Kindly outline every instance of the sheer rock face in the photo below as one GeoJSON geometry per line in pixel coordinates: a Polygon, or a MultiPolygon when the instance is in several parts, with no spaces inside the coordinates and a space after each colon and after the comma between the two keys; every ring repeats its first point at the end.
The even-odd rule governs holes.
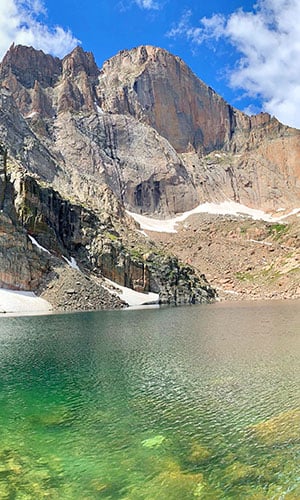
{"type": "Polygon", "coordinates": [[[230,140],[234,128],[235,118],[235,111],[223,99],[196,77],[181,59],[172,55],[164,50],[148,46],[144,46],[128,51],[123,51],[105,63],[100,73],[97,91],[101,107],[105,110],[114,113],[130,114],[148,123],[170,142],[177,152],[185,152],[192,148],[200,152],[207,152],[221,148],[230,140]]]}
{"type": "Polygon", "coordinates": [[[123,51],[105,63],[100,73],[97,93],[101,107],[107,112],[129,114],[156,129],[174,148],[181,155],[182,161],[197,190],[199,201],[222,201],[227,198],[264,210],[274,210],[280,206],[294,207],[299,201],[300,170],[299,153],[300,135],[299,131],[283,125],[266,113],[262,113],[249,117],[230,106],[210,88],[196,77],[180,58],[173,56],[164,50],[151,47],[139,47],[130,51],[123,51]]]}
{"type": "Polygon", "coordinates": [[[12,46],[0,64],[0,80],[2,87],[0,138],[8,144],[13,157],[18,158],[26,169],[42,177],[62,193],[101,210],[101,192],[107,184],[124,206],[132,211],[164,216],[188,210],[204,201],[221,201],[227,198],[258,208],[272,210],[282,207],[293,208],[299,199],[299,142],[299,131],[285,126],[265,113],[250,117],[233,108],[195,76],[182,60],[162,49],[146,46],[121,52],[104,64],[101,70],[97,68],[93,55],[78,47],[61,60],[27,47],[12,46]]]}
{"type": "Polygon", "coordinates": [[[42,278],[49,268],[49,259],[45,256],[36,251],[28,237],[25,230],[21,230],[16,227],[11,219],[4,213],[0,213],[0,288],[5,288],[19,290],[35,290],[41,281],[42,278]]]}

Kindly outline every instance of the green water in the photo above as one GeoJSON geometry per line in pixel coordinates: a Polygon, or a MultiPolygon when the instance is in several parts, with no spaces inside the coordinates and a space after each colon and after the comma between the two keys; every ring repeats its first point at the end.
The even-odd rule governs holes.
{"type": "Polygon", "coordinates": [[[274,302],[267,303],[202,306],[16,318],[0,318],[0,499],[121,499],[125,500],[246,499],[299,499],[300,377],[300,302],[274,302]]]}

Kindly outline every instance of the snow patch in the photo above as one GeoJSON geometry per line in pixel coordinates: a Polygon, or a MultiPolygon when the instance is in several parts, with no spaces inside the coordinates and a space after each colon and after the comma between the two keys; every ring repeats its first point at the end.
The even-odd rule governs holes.
{"type": "Polygon", "coordinates": [[[25,119],[31,118],[38,114],[36,111],[32,111],[32,112],[25,116],[25,119]]]}
{"type": "Polygon", "coordinates": [[[39,249],[50,255],[51,255],[49,250],[39,244],[36,239],[32,236],[28,234],[28,236],[34,246],[35,246],[39,249]]]}
{"type": "Polygon", "coordinates": [[[71,257],[69,260],[67,257],[63,256],[63,259],[67,262],[70,267],[79,271],[80,271],[80,269],[75,259],[76,258],[71,257]]]}
{"type": "Polygon", "coordinates": [[[26,314],[43,313],[51,311],[52,307],[50,303],[43,299],[36,296],[33,292],[17,291],[9,290],[0,288],[0,315],[4,313],[15,313],[26,314]]]}
{"type": "Polygon", "coordinates": [[[231,215],[239,217],[248,216],[255,220],[263,220],[267,222],[277,222],[283,220],[288,217],[298,214],[300,212],[300,208],[296,208],[289,213],[278,217],[268,214],[261,210],[251,208],[233,201],[229,200],[219,203],[211,203],[207,202],[199,205],[193,209],[173,218],[164,220],[156,219],[128,211],[127,212],[135,221],[139,223],[142,230],[170,233],[175,233],[177,232],[175,228],[178,223],[184,221],[190,216],[196,214],[205,213],[219,215],[231,215]]]}
{"type": "Polygon", "coordinates": [[[134,307],[146,305],[158,305],[159,301],[159,294],[154,293],[150,292],[148,293],[144,293],[138,292],[127,287],[122,286],[106,278],[105,277],[105,282],[108,286],[103,286],[111,293],[115,293],[119,296],[121,300],[124,300],[129,306],[134,307]]]}
{"type": "Polygon", "coordinates": [[[149,238],[149,236],[145,231],[141,230],[137,230],[137,232],[141,234],[147,238],[149,238]]]}
{"type": "Polygon", "coordinates": [[[94,103],[96,110],[98,113],[98,114],[102,114],[103,116],[104,112],[103,109],[98,105],[96,101],[94,103]]]}
{"type": "Polygon", "coordinates": [[[289,217],[293,215],[297,215],[298,218],[300,215],[300,208],[296,208],[294,209],[289,213],[279,218],[276,219],[279,220],[283,220],[285,218],[289,217]]]}

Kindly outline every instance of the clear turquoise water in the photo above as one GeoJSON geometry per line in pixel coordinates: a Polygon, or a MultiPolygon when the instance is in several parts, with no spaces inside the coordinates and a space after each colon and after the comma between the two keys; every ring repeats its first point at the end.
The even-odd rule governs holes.
{"type": "Polygon", "coordinates": [[[245,304],[220,304],[207,306],[74,314],[0,319],[0,499],[66,499],[181,500],[197,498],[208,499],[299,499],[300,377],[300,302],[268,302],[245,304]]]}

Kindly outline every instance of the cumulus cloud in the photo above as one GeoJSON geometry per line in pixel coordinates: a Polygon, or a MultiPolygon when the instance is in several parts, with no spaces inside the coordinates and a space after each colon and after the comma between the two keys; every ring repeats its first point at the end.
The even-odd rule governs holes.
{"type": "Polygon", "coordinates": [[[0,60],[12,43],[32,46],[59,57],[62,57],[76,46],[79,42],[72,34],[69,30],[65,30],[59,26],[50,27],[42,21],[46,15],[46,10],[42,0],[0,0],[0,60]]]}
{"type": "Polygon", "coordinates": [[[220,14],[215,14],[210,18],[205,17],[201,19],[200,26],[192,26],[191,22],[192,14],[192,10],[186,10],[182,16],[178,24],[171,29],[167,34],[168,37],[175,38],[184,36],[191,42],[196,45],[200,45],[205,41],[213,38],[217,40],[224,35],[224,28],[225,18],[220,14]]]}
{"type": "Polygon", "coordinates": [[[284,123],[300,128],[300,82],[299,75],[300,53],[300,0],[258,0],[251,12],[247,12],[242,9],[237,10],[227,17],[217,14],[209,18],[202,18],[197,26],[193,26],[191,22],[192,11],[186,12],[176,27],[169,32],[169,36],[173,37],[184,36],[194,45],[199,45],[208,40],[216,40],[225,39],[234,46],[239,55],[236,65],[230,72],[229,81],[231,87],[244,90],[249,96],[258,97],[262,100],[264,110],[275,116],[284,123]]]}
{"type": "Polygon", "coordinates": [[[148,10],[156,10],[160,8],[159,2],[154,0],[135,0],[135,2],[140,8],[148,10]]]}

